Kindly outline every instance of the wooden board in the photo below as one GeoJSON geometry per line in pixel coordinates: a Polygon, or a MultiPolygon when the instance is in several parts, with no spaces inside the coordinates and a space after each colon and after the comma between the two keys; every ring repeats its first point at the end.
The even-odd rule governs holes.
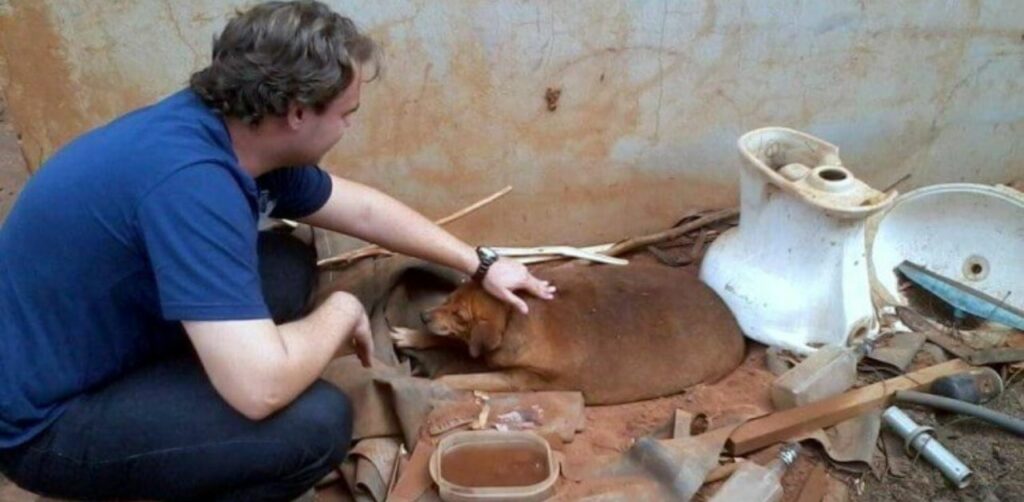
{"type": "Polygon", "coordinates": [[[961,372],[972,367],[958,358],[947,362],[922,369],[918,371],[863,387],[811,404],[778,412],[743,424],[732,433],[726,447],[733,456],[742,455],[814,430],[830,426],[889,404],[894,393],[901,390],[921,390],[927,388],[936,378],[961,372]]]}

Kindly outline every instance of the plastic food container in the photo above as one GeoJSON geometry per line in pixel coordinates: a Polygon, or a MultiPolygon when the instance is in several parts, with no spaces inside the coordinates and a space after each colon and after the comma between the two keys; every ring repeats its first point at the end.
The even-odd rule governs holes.
{"type": "Polygon", "coordinates": [[[507,501],[542,501],[551,496],[559,473],[558,465],[546,440],[534,433],[525,431],[465,431],[452,434],[442,439],[430,460],[429,468],[431,476],[439,488],[440,497],[446,502],[507,501]]]}

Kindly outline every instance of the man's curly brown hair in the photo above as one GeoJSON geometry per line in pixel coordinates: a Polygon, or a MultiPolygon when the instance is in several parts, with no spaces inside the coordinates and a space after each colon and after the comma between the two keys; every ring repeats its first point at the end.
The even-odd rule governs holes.
{"type": "Polygon", "coordinates": [[[190,87],[206,104],[226,117],[234,117],[250,124],[258,124],[265,116],[285,116],[291,101],[321,113],[326,105],[350,85],[355,75],[355,65],[373,61],[375,68],[371,81],[379,70],[379,48],[373,40],[359,32],[352,20],[333,11],[321,2],[309,0],[286,2],[279,1],[264,3],[236,15],[213,42],[212,60],[209,66],[191,76],[190,87]]]}

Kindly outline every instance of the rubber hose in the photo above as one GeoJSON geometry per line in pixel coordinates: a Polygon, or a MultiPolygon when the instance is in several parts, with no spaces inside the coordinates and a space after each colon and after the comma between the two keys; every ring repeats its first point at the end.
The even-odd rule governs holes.
{"type": "Polygon", "coordinates": [[[1024,436],[1024,420],[977,405],[954,399],[915,391],[898,391],[895,395],[895,401],[916,404],[970,416],[984,420],[1020,436],[1024,436]]]}

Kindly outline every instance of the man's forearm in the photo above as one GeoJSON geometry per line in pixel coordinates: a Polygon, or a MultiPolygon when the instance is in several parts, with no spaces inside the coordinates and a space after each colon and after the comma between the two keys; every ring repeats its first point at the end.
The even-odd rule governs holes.
{"type": "MultiPolygon", "coordinates": [[[[332,192],[326,204],[320,210],[301,221],[312,225],[352,235],[397,252],[445,265],[469,274],[475,274],[479,265],[479,259],[474,249],[424,217],[391,197],[369,187],[332,176],[332,192]]],[[[513,306],[525,315],[529,312],[528,304],[515,293],[524,290],[537,297],[545,299],[552,299],[555,290],[552,285],[533,276],[522,263],[502,257],[492,264],[482,279],[483,286],[489,293],[513,306]]]]}
{"type": "Polygon", "coordinates": [[[340,345],[349,340],[349,335],[363,314],[362,309],[336,295],[331,297],[306,317],[277,327],[284,345],[284,349],[287,359],[286,366],[279,368],[276,379],[276,386],[282,397],[280,401],[285,404],[289,403],[317,379],[323,372],[329,362],[338,354],[340,345]]]}
{"type": "Polygon", "coordinates": [[[291,402],[321,374],[330,360],[339,352],[339,347],[348,340],[353,329],[365,316],[361,306],[352,295],[336,293],[310,315],[300,320],[276,327],[269,319],[241,321],[191,321],[183,323],[216,390],[233,407],[250,418],[261,419],[291,402]]]}
{"type": "Polygon", "coordinates": [[[470,274],[477,268],[478,260],[473,248],[409,207],[389,196],[370,187],[332,176],[333,188],[330,198],[323,208],[303,221],[308,224],[351,235],[382,246],[390,250],[448,266],[470,274]]]}

